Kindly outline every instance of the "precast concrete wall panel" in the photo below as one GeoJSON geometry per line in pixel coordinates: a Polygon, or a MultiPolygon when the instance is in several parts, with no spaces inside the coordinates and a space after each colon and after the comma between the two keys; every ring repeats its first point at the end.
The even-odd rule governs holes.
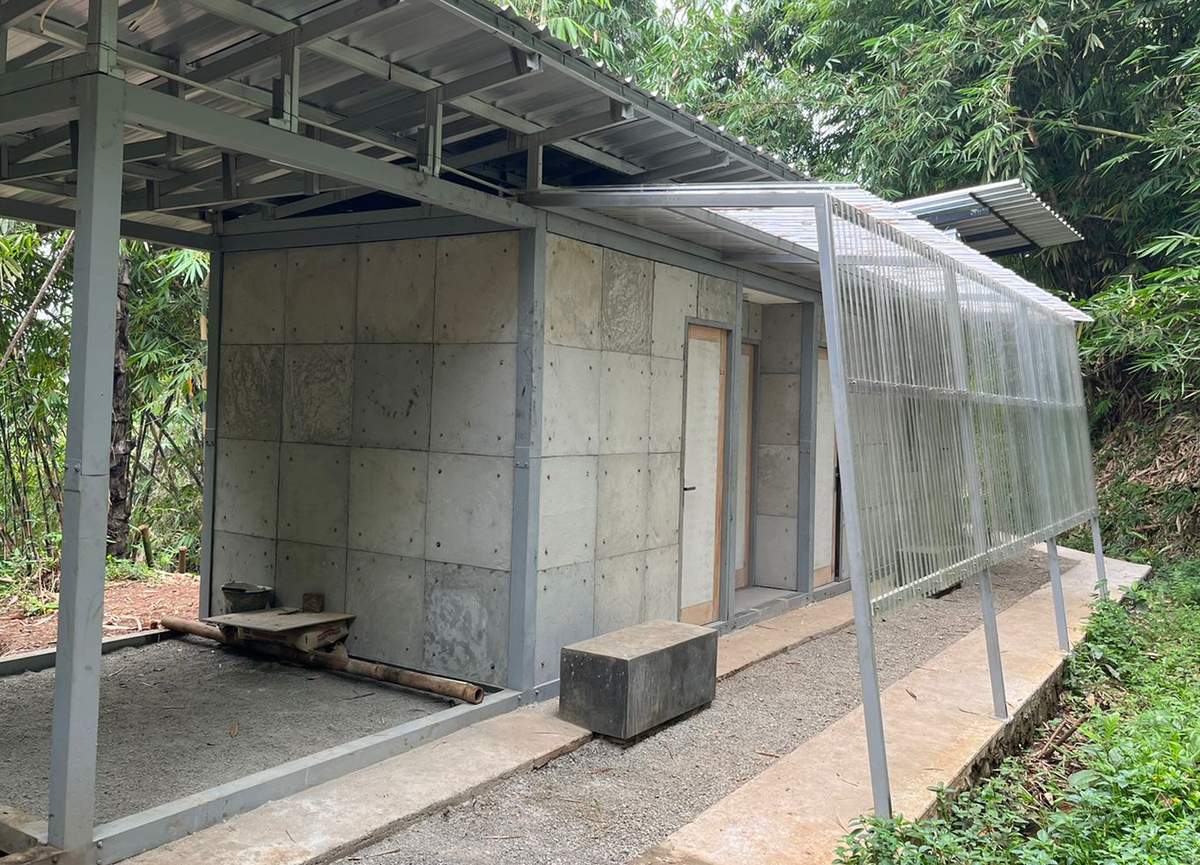
{"type": "Polygon", "coordinates": [[[542,474],[540,490],[540,531],[539,568],[550,569],[576,563],[593,561],[595,554],[598,486],[597,482],[598,458],[594,456],[552,457],[542,459],[542,474]]]}
{"type": "MultiPolygon", "coordinates": [[[[299,606],[304,591],[323,591],[327,610],[345,610],[358,616],[348,646],[353,654],[494,684],[506,684],[516,390],[518,234],[504,233],[226,254],[222,325],[221,410],[218,417],[212,594],[215,609],[222,609],[220,585],[235,579],[275,586],[278,603],[299,606]]],[[[597,351],[588,406],[596,420],[584,428],[581,447],[594,453],[598,445],[599,364],[597,351]]],[[[577,529],[570,557],[589,555],[596,539],[593,525],[577,529]]],[[[600,281],[597,251],[594,294],[597,346],[600,281]]]]}
{"type": "Polygon", "coordinates": [[[594,630],[598,635],[640,623],[643,619],[643,603],[645,588],[646,552],[638,551],[600,560],[596,563],[597,573],[595,590],[594,630]]]}
{"type": "Polygon", "coordinates": [[[412,239],[359,245],[359,280],[357,302],[357,343],[397,343],[418,344],[432,342],[434,327],[434,270],[436,262],[436,241],[432,239],[412,239]]]}
{"type": "Polygon", "coordinates": [[[432,346],[427,344],[360,344],[355,347],[353,402],[353,444],[372,447],[425,450],[430,444],[431,385],[432,373],[432,346]]]}
{"type": "Polygon", "coordinates": [[[347,541],[350,452],[348,448],[306,444],[284,443],[280,451],[278,538],[306,543],[346,547],[347,541]]]}
{"type": "Polygon", "coordinates": [[[275,538],[277,522],[279,474],[279,443],[233,439],[219,441],[217,449],[219,469],[216,480],[214,529],[261,537],[275,538]]]}
{"type": "Polygon", "coordinates": [[[798,516],[799,474],[799,447],[790,445],[761,445],[758,450],[756,513],[764,515],[794,517],[798,516]]]}
{"type": "Polygon", "coordinates": [[[743,337],[747,340],[762,340],[762,305],[755,302],[743,301],[743,337]]]}
{"type": "Polygon", "coordinates": [[[222,396],[218,425],[218,436],[225,438],[253,439],[278,442],[281,434],[284,372],[284,348],[278,345],[233,344],[223,347],[220,356],[220,373],[219,392],[222,396]]]}
{"type": "Polygon", "coordinates": [[[597,540],[597,556],[604,558],[644,549],[646,536],[649,470],[647,453],[603,455],[599,460],[599,482],[597,540]]]}
{"type": "Polygon", "coordinates": [[[430,453],[425,559],[507,571],[510,565],[513,479],[512,458],[430,453]]]}
{"type": "Polygon", "coordinates": [[[285,319],[285,341],[291,343],[352,343],[354,339],[357,285],[357,250],[352,246],[322,246],[289,249],[284,313],[285,319]]]}
{"type": "MultiPolygon", "coordinates": [[[[239,580],[258,585],[275,586],[276,542],[273,538],[257,537],[222,531],[213,531],[213,568],[215,573],[237,575],[239,580]]],[[[213,615],[219,615],[227,611],[223,594],[218,592],[213,599],[213,615]]]]}
{"type": "Polygon", "coordinates": [[[590,560],[544,569],[538,572],[538,587],[537,630],[535,654],[538,681],[545,682],[558,678],[561,647],[593,636],[594,594],[593,587],[595,564],[590,560]]]}
{"type": "Polygon", "coordinates": [[[355,611],[356,616],[347,643],[348,650],[354,656],[417,669],[423,664],[423,639],[425,616],[425,561],[419,558],[381,554],[351,549],[348,553],[346,590],[346,608],[355,611]]]}
{"type": "Polygon", "coordinates": [[[678,453],[653,453],[648,456],[649,477],[648,482],[646,548],[654,549],[677,545],[679,541],[680,513],[680,462],[678,453]]]}
{"type": "Polygon", "coordinates": [[[653,262],[617,251],[604,249],[602,255],[602,348],[607,351],[646,355],[650,354],[653,275],[653,262]]]}
{"type": "Polygon", "coordinates": [[[515,430],[515,389],[516,345],[500,344],[438,345],[434,347],[433,380],[433,400],[431,420],[431,447],[441,451],[487,455],[512,455],[515,430]]]}
{"type": "Polygon", "coordinates": [[[598,247],[552,234],[548,239],[545,314],[546,323],[545,338],[548,345],[570,346],[589,349],[601,348],[602,252],[598,247]]]}
{"type": "Polygon", "coordinates": [[[801,322],[801,312],[798,304],[771,304],[764,309],[760,306],[762,322],[762,341],[760,349],[760,366],[763,372],[772,373],[800,373],[802,345],[800,338],[801,322]]]}
{"type": "Polygon", "coordinates": [[[606,351],[601,354],[600,388],[601,429],[600,452],[604,454],[643,452],[647,449],[649,440],[651,381],[649,356],[606,351]]]}
{"type": "Polygon", "coordinates": [[[333,344],[319,345],[286,345],[283,411],[283,441],[291,442],[345,445],[350,443],[353,388],[354,346],[350,344],[333,344]]]}
{"type": "Polygon", "coordinates": [[[430,671],[486,682],[502,681],[507,663],[507,650],[509,603],[509,575],[507,571],[430,561],[426,565],[425,594],[425,617],[422,667],[430,671]]]}
{"type": "Polygon", "coordinates": [[[800,426],[800,375],[790,373],[764,373],[760,377],[761,410],[759,416],[758,440],[761,444],[798,445],[800,426]]]}
{"type": "Polygon", "coordinates": [[[662,453],[672,452],[678,455],[681,449],[683,417],[684,361],[672,358],[650,357],[650,399],[649,448],[651,452],[662,453]]]}
{"type": "Polygon", "coordinates": [[[647,551],[643,609],[643,617],[645,621],[661,619],[671,621],[678,619],[679,607],[679,546],[676,544],[647,551]]]}
{"type": "Polygon", "coordinates": [[[798,563],[797,542],[798,519],[793,517],[770,516],[757,514],[755,526],[755,559],[754,580],[757,585],[775,588],[795,590],[798,563]]]}
{"type": "Polygon", "coordinates": [[[683,359],[688,318],[696,316],[698,274],[678,267],[660,263],[654,264],[652,332],[652,352],[656,357],[683,359]]]}
{"type": "Polygon", "coordinates": [[[329,610],[346,610],[346,579],[347,549],[343,546],[331,546],[280,540],[277,549],[275,597],[278,605],[300,608],[305,593],[319,593],[324,595],[325,608],[329,610]]]}
{"type": "Polygon", "coordinates": [[[226,256],[222,284],[221,322],[220,331],[222,346],[240,344],[281,344],[284,340],[285,281],[287,272],[287,251],[279,250],[247,253],[226,256]]]}
{"type": "Polygon", "coordinates": [[[516,342],[518,267],[516,252],[518,241],[515,234],[504,232],[500,233],[438,238],[437,245],[435,320],[435,343],[487,343],[516,342]]]}
{"type": "Polygon", "coordinates": [[[544,355],[543,378],[543,431],[542,456],[599,454],[600,428],[600,383],[602,360],[600,351],[546,345],[544,355]]]}
{"type": "Polygon", "coordinates": [[[356,549],[398,556],[423,558],[425,550],[425,528],[429,456],[427,452],[369,448],[355,448],[350,451],[349,519],[349,545],[356,549]]]}
{"type": "Polygon", "coordinates": [[[732,281],[704,274],[698,279],[697,317],[702,320],[720,323],[732,327],[737,316],[737,299],[736,286],[732,281]]]}

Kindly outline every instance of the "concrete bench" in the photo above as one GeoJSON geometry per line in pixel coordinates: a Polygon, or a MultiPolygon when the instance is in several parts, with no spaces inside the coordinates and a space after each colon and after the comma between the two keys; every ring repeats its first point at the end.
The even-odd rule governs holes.
{"type": "Polygon", "coordinates": [[[632,738],[711,702],[715,696],[716,676],[717,634],[713,629],[678,622],[654,621],[619,630],[562,648],[561,659],[559,713],[566,720],[600,734],[619,739],[632,738]]]}

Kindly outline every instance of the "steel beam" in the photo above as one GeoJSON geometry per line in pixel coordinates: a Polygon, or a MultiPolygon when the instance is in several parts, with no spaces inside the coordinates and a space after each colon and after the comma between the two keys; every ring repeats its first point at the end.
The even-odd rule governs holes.
{"type": "Polygon", "coordinates": [[[556,127],[551,127],[532,133],[511,135],[509,139],[446,158],[447,164],[457,168],[463,168],[522,152],[533,146],[543,146],[626,123],[633,118],[632,110],[625,104],[612,102],[608,110],[574,119],[556,127]]]}
{"type": "Polygon", "coordinates": [[[885,818],[893,816],[880,686],[874,645],[871,596],[865,568],[855,463],[840,323],[840,309],[831,206],[833,198],[827,197],[815,209],[820,258],[822,295],[832,386],[832,401],[842,486],[843,512],[863,699],[864,719],[875,816],[885,818]]]}
{"type": "MultiPolygon", "coordinates": [[[[212,235],[132,220],[124,219],[120,221],[120,236],[158,244],[205,250],[216,249],[216,240],[212,235]]],[[[0,215],[37,224],[66,228],[74,228],[78,214],[74,209],[24,201],[19,199],[0,196],[0,215]]]]}
{"type": "Polygon", "coordinates": [[[666,180],[671,180],[700,172],[729,165],[731,158],[728,153],[709,152],[704,154],[636,174],[622,180],[621,183],[648,184],[666,180]]]}
{"type": "Polygon", "coordinates": [[[292,169],[327,174],[354,184],[401,196],[425,203],[440,205],[456,211],[513,226],[530,227],[536,223],[536,211],[521,204],[268,126],[173,98],[146,88],[126,85],[127,123],[140,127],[179,134],[206,141],[220,148],[251,154],[292,169]]]}
{"type": "Polygon", "coordinates": [[[7,26],[18,22],[24,18],[31,16],[38,7],[44,4],[47,0],[8,0],[0,5],[0,25],[7,26]]]}
{"type": "MultiPolygon", "coordinates": [[[[78,116],[79,104],[76,79],[67,79],[44,84],[0,95],[0,135],[23,132],[51,125],[64,124],[78,116]]],[[[0,82],[1,88],[4,80],[19,73],[8,73],[0,82]]]]}
{"type": "Polygon", "coordinates": [[[739,184],[728,186],[717,184],[683,184],[643,188],[633,187],[584,188],[567,190],[547,190],[526,194],[521,198],[525,203],[543,208],[726,208],[814,207],[822,203],[827,193],[837,191],[838,185],[811,183],[790,183],[786,184],[739,184]]]}
{"type": "MultiPolygon", "coordinates": [[[[439,82],[365,51],[330,38],[323,38],[308,45],[308,50],[389,84],[421,92],[444,85],[439,82]]],[[[191,4],[217,15],[274,36],[295,28],[294,22],[236,0],[188,0],[191,4]]],[[[447,100],[457,108],[479,118],[519,133],[539,132],[543,127],[521,116],[497,107],[468,94],[447,100]]],[[[619,173],[634,173],[641,168],[596,149],[576,142],[564,142],[560,147],[579,157],[619,173]]],[[[537,54],[535,50],[522,48],[526,53],[537,54]]]]}
{"type": "Polygon", "coordinates": [[[69,385],[69,411],[63,491],[62,568],[52,735],[48,825],[48,843],[67,851],[91,848],[95,808],[95,780],[107,518],[119,240],[124,84],[100,74],[81,79],[80,149],[69,385]]]}
{"type": "Polygon", "coordinates": [[[516,439],[514,451],[514,481],[511,549],[508,663],[508,686],[523,691],[538,685],[535,656],[537,625],[542,417],[547,234],[544,215],[540,215],[537,225],[521,232],[519,242],[518,335],[516,377],[516,439]]]}
{"type": "Polygon", "coordinates": [[[328,37],[340,30],[366,22],[392,9],[405,0],[353,0],[333,6],[332,10],[312,17],[274,36],[257,41],[246,47],[233,50],[195,67],[188,77],[200,83],[206,83],[235,76],[277,57],[285,50],[298,49],[328,37]]]}

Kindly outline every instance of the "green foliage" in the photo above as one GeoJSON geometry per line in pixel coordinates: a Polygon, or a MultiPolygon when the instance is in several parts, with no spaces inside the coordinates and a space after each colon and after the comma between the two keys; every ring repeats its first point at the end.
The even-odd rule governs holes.
{"type": "MultiPolygon", "coordinates": [[[[172,569],[176,548],[197,546],[200,516],[205,345],[200,337],[198,320],[206,304],[207,255],[187,250],[167,250],[128,240],[121,245],[131,271],[129,306],[131,351],[128,364],[133,422],[133,522],[152,525],[160,567],[172,569]]],[[[56,587],[61,529],[61,474],[64,458],[70,337],[72,263],[69,255],[0,376],[0,598],[16,596],[28,612],[48,604],[56,587]]],[[[28,223],[0,222],[0,353],[9,345],[19,321],[25,316],[68,232],[41,233],[28,223]]],[[[122,578],[134,578],[133,566],[113,565],[109,571],[122,578]]]]}
{"type": "Polygon", "coordinates": [[[1064,705],[1064,743],[1045,755],[1029,754],[1006,761],[992,777],[975,789],[955,796],[943,790],[936,813],[927,819],[866,820],[849,835],[838,857],[842,865],[1089,865],[1096,863],[1193,863],[1200,860],[1200,559],[1183,561],[1132,593],[1126,604],[1101,603],[1090,622],[1087,639],[1070,662],[1070,691],[1064,705]]]}
{"type": "Polygon", "coordinates": [[[1161,416],[1167,412],[1196,404],[1200,389],[1200,235],[1178,232],[1149,245],[1142,253],[1148,256],[1171,256],[1171,265],[1135,278],[1131,276],[1117,280],[1090,300],[1087,306],[1096,323],[1085,329],[1080,342],[1081,363],[1090,387],[1093,417],[1103,425],[1112,418],[1135,418],[1149,410],[1161,416]]]}

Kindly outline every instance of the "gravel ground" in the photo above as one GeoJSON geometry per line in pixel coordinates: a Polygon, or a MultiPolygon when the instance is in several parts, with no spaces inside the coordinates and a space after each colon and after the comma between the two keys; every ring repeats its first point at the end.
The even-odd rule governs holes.
{"type": "MultiPolygon", "coordinates": [[[[103,657],[97,800],[99,821],[124,816],[449,707],[447,702],[376,683],[261,659],[220,648],[207,641],[184,638],[146,646],[121,649],[103,657]]],[[[44,816],[48,794],[49,750],[54,670],[0,678],[0,802],[32,816],[44,816]]]]}
{"type": "MultiPolygon", "coordinates": [[[[573,865],[624,863],[654,845],[861,702],[853,628],[848,628],[752,666],[719,684],[714,704],[628,748],[599,738],[537,771],[508,778],[479,796],[424,819],[372,846],[339,861],[375,865],[498,865],[502,863],[573,865]]],[[[973,582],[938,599],[920,600],[876,623],[877,653],[883,685],[892,683],[980,625],[978,584],[973,582]]],[[[1048,581],[1044,556],[1031,552],[993,571],[998,607],[1002,609],[1048,581]]]]}

